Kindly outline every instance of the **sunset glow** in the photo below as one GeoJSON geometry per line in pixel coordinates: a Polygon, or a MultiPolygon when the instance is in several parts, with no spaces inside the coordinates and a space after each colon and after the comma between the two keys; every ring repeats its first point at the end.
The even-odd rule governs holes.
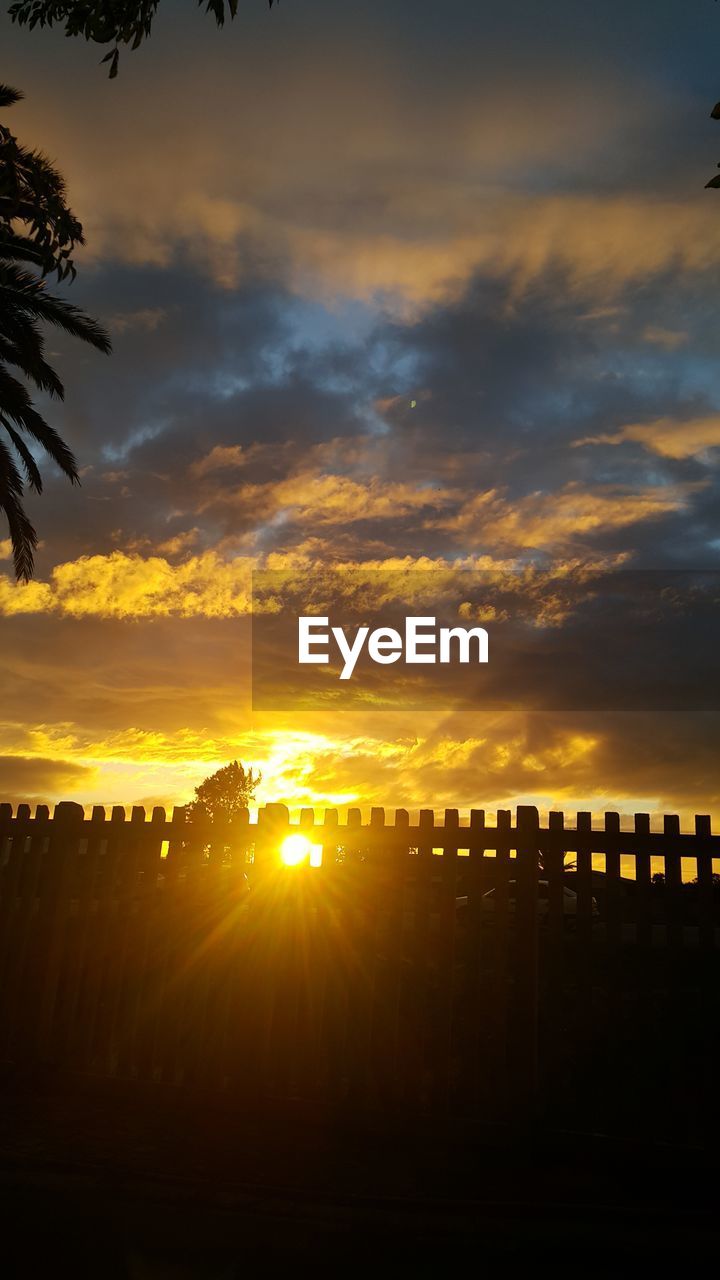
{"type": "Polygon", "coordinates": [[[305,836],[294,834],[285,838],[281,846],[281,860],[287,866],[295,866],[299,865],[308,859],[312,848],[311,843],[305,836]]]}
{"type": "MultiPolygon", "coordinates": [[[[385,7],[322,5],[322,50],[294,9],[266,35],[263,12],[217,34],[188,14],[173,19],[173,32],[127,61],[133,90],[116,94],[78,44],[14,27],[4,33],[25,99],[12,109],[18,133],[60,159],[88,236],[70,298],[109,326],[115,351],[107,361],[56,338],[68,395],[51,420],[80,458],[82,486],[71,494],[49,468],[43,497],[28,496],[29,512],[43,534],[33,582],[15,585],[5,531],[0,542],[2,795],[34,803],[185,805],[202,779],[236,757],[264,775],[255,802],[332,808],[513,807],[720,814],[715,728],[707,715],[674,714],[671,720],[604,707],[567,711],[554,684],[509,689],[503,708],[473,710],[463,687],[429,689],[422,707],[380,705],[375,689],[361,703],[259,709],[251,700],[250,627],[253,571],[284,571],[304,582],[327,570],[449,574],[518,571],[529,607],[536,600],[533,572],[557,575],[534,620],[562,640],[574,618],[565,587],[595,568],[655,570],[717,564],[719,424],[715,327],[706,323],[720,261],[718,202],[697,178],[706,156],[695,132],[697,86],[665,80],[668,27],[623,14],[632,64],[617,64],[613,24],[587,14],[594,35],[581,49],[556,26],[550,44],[540,8],[529,6],[521,27],[467,4],[447,24],[425,12],[401,40],[385,7]],[[191,55],[202,109],[191,106],[177,68],[191,55]],[[374,49],[372,103],[363,49],[374,49]]],[[[503,609],[469,590],[458,595],[457,626],[487,626],[492,656],[503,609]]],[[[681,24],[698,60],[705,46],[686,13],[681,24]]]]}
{"type": "Polygon", "coordinates": [[[2,1277],[230,1277],[314,1271],[463,1275],[471,1258],[539,1273],[568,1258],[580,1272],[648,1274],[675,1259],[689,1276],[715,1255],[720,938],[720,5],[668,0],[19,0],[0,0],[0,1158],[3,1206],[2,1277]]]}

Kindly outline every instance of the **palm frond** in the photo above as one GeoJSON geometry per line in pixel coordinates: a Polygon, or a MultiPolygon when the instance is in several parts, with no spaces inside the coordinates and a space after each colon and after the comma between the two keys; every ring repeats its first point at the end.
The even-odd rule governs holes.
{"type": "MultiPolygon", "coordinates": [[[[42,274],[56,273],[59,280],[76,275],[71,255],[76,245],[83,242],[82,225],[68,206],[65,180],[50,160],[39,151],[23,146],[4,125],[0,125],[0,227],[5,235],[21,225],[42,256],[42,274]]],[[[5,88],[5,103],[10,105],[17,100],[16,91],[5,88]]]]}
{"type": "Polygon", "coordinates": [[[32,577],[34,566],[34,553],[37,546],[37,535],[23,507],[23,487],[22,480],[8,448],[4,443],[0,440],[0,510],[4,511],[8,523],[13,553],[14,568],[17,579],[27,582],[32,577]]]}
{"type": "MultiPolygon", "coordinates": [[[[71,449],[35,408],[27,387],[12,374],[17,373],[42,391],[62,399],[63,383],[45,358],[43,327],[48,324],[109,354],[112,347],[106,330],[79,308],[47,290],[46,277],[54,271],[60,281],[76,274],[71,255],[75,246],[84,242],[81,224],[67,204],[65,179],[42,153],[24,146],[0,123],[0,421],[13,449],[0,439],[0,509],[7,515],[17,578],[31,578],[37,537],[23,507],[23,481],[15,459],[20,461],[31,489],[42,491],[42,477],[28,440],[38,442],[72,483],[79,483],[77,463],[71,449]]],[[[23,94],[0,83],[0,109],[15,105],[23,94]]],[[[37,18],[30,16],[31,27],[37,18]]]]}
{"type": "Polygon", "coordinates": [[[54,295],[48,293],[44,287],[44,282],[9,264],[3,264],[0,270],[0,285],[2,292],[0,303],[0,324],[4,308],[14,306],[16,310],[45,321],[71,335],[89,343],[105,354],[109,354],[112,349],[110,337],[104,327],[85,314],[81,309],[54,295]]]}
{"type": "Polygon", "coordinates": [[[10,438],[23,464],[29,486],[37,493],[42,493],[42,478],[35,459],[23,439],[7,420],[0,416],[0,422],[10,438]]]}
{"type": "Polygon", "coordinates": [[[13,88],[4,84],[0,84],[0,108],[11,106],[22,100],[24,96],[22,91],[13,88]]]}
{"type": "MultiPolygon", "coordinates": [[[[0,361],[15,367],[39,389],[59,399],[64,398],[64,388],[57,375],[50,365],[43,358],[41,345],[36,346],[27,340],[26,335],[19,335],[19,341],[14,341],[9,334],[2,333],[3,325],[0,329],[0,361]]],[[[11,326],[7,326],[8,331],[11,326]]]]}
{"type": "Polygon", "coordinates": [[[25,387],[0,366],[0,407],[5,417],[10,419],[15,426],[37,441],[73,483],[79,483],[77,464],[72,452],[59,435],[42,417],[35,409],[25,387]]]}

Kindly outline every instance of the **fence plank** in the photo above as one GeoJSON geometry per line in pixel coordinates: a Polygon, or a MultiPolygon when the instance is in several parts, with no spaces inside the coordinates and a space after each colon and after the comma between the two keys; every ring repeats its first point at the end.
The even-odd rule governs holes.
{"type": "Polygon", "coordinates": [[[682,868],[679,844],[680,822],[678,815],[664,815],[663,828],[665,840],[665,877],[664,888],[665,896],[666,946],[674,951],[681,945],[683,934],[682,907],[682,868]]]}
{"type": "Polygon", "coordinates": [[[457,852],[459,837],[459,817],[457,809],[445,809],[439,872],[440,878],[437,917],[436,978],[436,1019],[433,1094],[435,1110],[445,1110],[449,1106],[454,1040],[454,1022],[456,995],[455,980],[455,949],[457,852]]]}
{"type": "MultiPolygon", "coordinates": [[[[638,946],[646,949],[651,946],[653,935],[653,920],[651,886],[651,859],[648,847],[643,848],[635,843],[635,877],[636,881],[635,900],[635,917],[636,939],[638,946]]],[[[635,835],[643,839],[649,835],[650,829],[649,814],[635,814],[635,835]]]]}
{"type": "Polygon", "coordinates": [[[711,837],[711,824],[709,816],[699,815],[695,819],[695,832],[697,839],[697,844],[695,849],[697,862],[699,944],[703,951],[708,952],[716,945],[716,930],[713,875],[711,837]]]}
{"type": "Polygon", "coordinates": [[[38,806],[34,819],[30,818],[29,805],[19,805],[17,812],[13,843],[17,838],[20,857],[20,871],[15,907],[7,924],[7,943],[3,991],[3,1017],[2,1038],[3,1050],[15,1061],[33,1056],[33,1041],[37,1024],[32,1022],[32,1011],[36,1008],[38,979],[45,939],[38,929],[39,896],[44,862],[49,844],[51,827],[47,806],[38,806]]]}
{"type": "Polygon", "coordinates": [[[527,1120],[534,1110],[537,1102],[538,1074],[538,892],[540,845],[538,809],[533,806],[519,806],[517,813],[517,854],[515,932],[515,985],[513,1005],[513,1053],[512,1074],[515,1081],[516,1117],[527,1120]]]}

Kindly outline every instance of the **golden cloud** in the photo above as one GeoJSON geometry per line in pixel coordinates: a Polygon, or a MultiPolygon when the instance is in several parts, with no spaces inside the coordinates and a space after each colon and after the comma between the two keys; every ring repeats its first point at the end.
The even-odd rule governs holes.
{"type": "Polygon", "coordinates": [[[244,205],[205,197],[186,198],[158,215],[152,226],[135,217],[125,225],[96,226],[91,233],[91,257],[99,261],[112,252],[134,265],[168,266],[182,244],[196,265],[223,287],[236,289],[247,276],[250,260],[253,274],[282,279],[294,292],[326,301],[338,295],[370,301],[380,298],[385,306],[407,320],[428,305],[457,298],[475,273],[514,280],[513,299],[518,300],[548,269],[562,270],[570,291],[597,299],[613,299],[629,284],[650,279],[671,267],[687,273],[701,273],[720,263],[720,227],[715,210],[694,200],[645,199],[634,196],[537,196],[490,189],[472,204],[472,214],[450,213],[442,231],[385,227],[369,231],[346,219],[341,228],[294,226],[290,214],[274,219],[244,205]],[[248,236],[254,247],[249,258],[248,236]]]}
{"type": "Polygon", "coordinates": [[[385,481],[376,476],[362,482],[347,476],[324,473],[318,470],[305,470],[279,480],[261,484],[241,484],[237,488],[215,492],[198,506],[198,514],[220,507],[236,507],[252,512],[255,520],[261,524],[281,516],[294,522],[318,525],[346,525],[353,521],[373,519],[395,519],[429,507],[443,507],[455,499],[452,491],[432,486],[420,486],[401,482],[385,481]]]}
{"type": "Polygon", "coordinates": [[[216,445],[210,452],[192,464],[189,469],[192,476],[199,477],[229,468],[238,468],[246,465],[248,458],[248,450],[239,445],[226,446],[216,445]]]}
{"type": "Polygon", "coordinates": [[[701,455],[709,449],[720,447],[720,415],[710,415],[683,421],[665,417],[646,423],[630,424],[613,433],[592,436],[574,442],[574,447],[602,444],[618,445],[630,441],[639,443],[650,452],[673,459],[681,459],[701,455]]]}
{"type": "MultiPolygon", "coordinates": [[[[320,57],[315,47],[283,70],[283,102],[293,101],[291,129],[268,77],[246,69],[242,80],[216,60],[194,81],[208,109],[199,113],[188,104],[184,83],[161,72],[134,80],[133,95],[105,99],[100,120],[83,99],[83,85],[55,111],[52,80],[26,69],[27,102],[17,109],[22,135],[58,156],[67,173],[72,199],[87,225],[88,258],[164,266],[179,254],[231,288],[249,275],[279,277],[299,292],[324,297],[344,294],[411,310],[457,292],[475,271],[514,275],[519,293],[550,266],[565,270],[573,286],[603,297],[672,266],[696,273],[720,261],[720,224],[714,202],[705,197],[548,193],[533,175],[562,161],[584,177],[604,154],[616,154],[627,128],[673,115],[670,98],[617,82],[579,85],[576,70],[558,67],[549,88],[547,67],[511,86],[492,73],[464,82],[434,77],[432,93],[375,49],[372,96],[368,96],[366,63],[344,48],[340,57],[320,57]]],[[[151,309],[112,319],[120,327],[154,324],[156,313],[151,309]]],[[[89,80],[94,106],[98,86],[89,80]]]]}
{"type": "Polygon", "coordinates": [[[6,576],[0,576],[0,613],[7,615],[29,613],[56,613],[77,618],[93,616],[106,618],[163,617],[232,617],[250,612],[251,561],[241,558],[226,562],[211,551],[174,565],[161,556],[143,557],[118,551],[107,555],[86,556],[55,566],[48,582],[33,581],[27,584],[15,584],[6,576]]]}
{"type": "Polygon", "coordinates": [[[670,512],[684,509],[698,486],[691,484],[652,487],[636,490],[620,486],[600,486],[588,491],[573,481],[555,493],[536,492],[512,501],[500,491],[493,489],[477,495],[463,503],[456,513],[432,522],[431,527],[448,530],[462,539],[480,539],[497,549],[568,548],[586,536],[655,519],[670,512]]]}
{"type": "Polygon", "coordinates": [[[51,613],[73,618],[94,617],[111,619],[179,617],[232,618],[251,613],[252,569],[261,567],[293,576],[301,583],[309,571],[365,570],[370,578],[380,570],[388,574],[406,573],[409,569],[459,572],[466,568],[485,569],[497,563],[488,558],[470,558],[450,564],[442,559],[402,557],[363,562],[343,562],[311,557],[302,551],[270,554],[263,559],[248,557],[222,558],[217,552],[209,551],[176,564],[159,555],[146,556],[118,551],[105,555],[86,556],[55,566],[47,582],[14,583],[7,575],[0,575],[0,616],[51,613]]]}
{"type": "MultiPolygon", "coordinates": [[[[501,559],[490,554],[462,556],[449,560],[441,556],[398,556],[349,560],[333,556],[330,547],[313,545],[310,549],[299,548],[286,552],[271,552],[264,556],[224,558],[216,551],[206,551],[175,564],[161,556],[116,551],[105,555],[86,556],[55,566],[48,580],[19,584],[0,574],[0,615],[53,614],[70,618],[144,619],[176,617],[218,619],[246,616],[259,609],[272,610],[277,607],[271,596],[252,599],[253,569],[280,576],[287,591],[303,590],[312,574],[321,588],[324,579],[336,599],[342,599],[344,582],[349,597],[356,598],[359,590],[375,608],[391,601],[417,601],[457,597],[459,609],[471,611],[475,606],[463,599],[470,574],[482,575],[483,588],[507,588],[508,572],[531,602],[536,595],[545,605],[555,598],[548,585],[585,584],[597,573],[621,566],[624,555],[585,559],[560,559],[551,569],[519,568],[512,558],[501,559]]],[[[501,524],[497,503],[493,519],[501,524]]]]}

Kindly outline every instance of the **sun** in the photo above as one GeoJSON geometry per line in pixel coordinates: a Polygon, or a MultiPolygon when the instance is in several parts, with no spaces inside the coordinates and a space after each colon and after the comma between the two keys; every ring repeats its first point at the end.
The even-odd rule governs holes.
{"type": "Polygon", "coordinates": [[[280,849],[281,861],[288,866],[298,866],[309,857],[312,847],[311,843],[306,837],[299,834],[288,835],[283,841],[280,849]]]}

